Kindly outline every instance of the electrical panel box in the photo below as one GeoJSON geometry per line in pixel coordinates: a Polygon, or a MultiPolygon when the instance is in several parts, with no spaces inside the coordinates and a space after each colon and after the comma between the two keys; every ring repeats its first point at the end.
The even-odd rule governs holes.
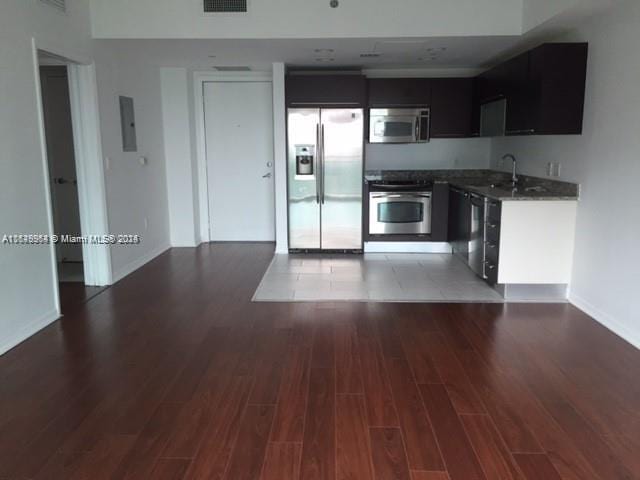
{"type": "Polygon", "coordinates": [[[137,152],[137,144],[134,105],[133,98],[121,96],[119,98],[120,105],[121,125],[122,132],[123,152],[137,152]]]}

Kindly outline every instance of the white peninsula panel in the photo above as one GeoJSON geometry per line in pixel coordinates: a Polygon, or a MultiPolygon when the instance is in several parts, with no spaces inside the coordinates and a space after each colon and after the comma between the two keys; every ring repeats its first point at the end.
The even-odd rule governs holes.
{"type": "Polygon", "coordinates": [[[577,201],[539,201],[502,201],[499,271],[498,284],[570,284],[572,268],[577,207],[577,201]]]}

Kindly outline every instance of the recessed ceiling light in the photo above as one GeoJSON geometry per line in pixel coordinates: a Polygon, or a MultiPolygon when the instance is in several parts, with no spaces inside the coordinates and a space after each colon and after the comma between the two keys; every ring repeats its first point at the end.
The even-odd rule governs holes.
{"type": "Polygon", "coordinates": [[[363,53],[359,55],[362,58],[377,58],[381,56],[380,54],[374,53],[363,53]]]}

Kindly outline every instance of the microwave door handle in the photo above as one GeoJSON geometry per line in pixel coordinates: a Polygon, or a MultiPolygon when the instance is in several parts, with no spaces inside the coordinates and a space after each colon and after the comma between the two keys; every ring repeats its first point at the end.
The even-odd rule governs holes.
{"type": "Polygon", "coordinates": [[[415,132],[415,141],[418,142],[420,141],[421,133],[421,118],[419,115],[416,119],[415,132]]]}

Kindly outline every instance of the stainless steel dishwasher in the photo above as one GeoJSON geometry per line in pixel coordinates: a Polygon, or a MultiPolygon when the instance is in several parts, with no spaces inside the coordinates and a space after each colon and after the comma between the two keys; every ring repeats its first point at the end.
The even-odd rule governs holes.
{"type": "Polygon", "coordinates": [[[470,198],[471,207],[470,218],[470,229],[469,248],[468,265],[476,274],[482,278],[486,278],[484,270],[485,262],[486,210],[487,199],[483,196],[471,193],[470,198]]]}

